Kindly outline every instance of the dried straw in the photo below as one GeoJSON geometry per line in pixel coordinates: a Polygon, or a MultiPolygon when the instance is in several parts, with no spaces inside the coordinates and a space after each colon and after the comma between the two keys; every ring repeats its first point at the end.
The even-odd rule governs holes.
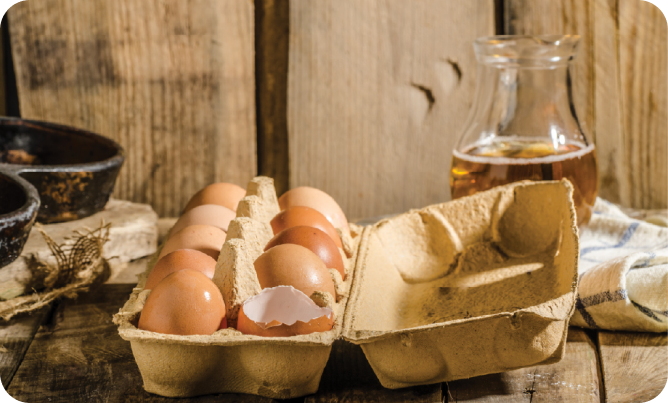
{"type": "Polygon", "coordinates": [[[39,224],[34,225],[44,238],[57,262],[55,266],[33,260],[33,273],[43,275],[45,288],[41,291],[0,302],[0,319],[8,320],[17,314],[34,311],[61,297],[74,298],[80,293],[87,291],[98,279],[102,279],[104,275],[109,273],[109,264],[102,256],[104,246],[109,240],[111,224],[102,221],[99,228],[92,230],[78,230],[62,244],[57,244],[44,230],[39,224]]]}

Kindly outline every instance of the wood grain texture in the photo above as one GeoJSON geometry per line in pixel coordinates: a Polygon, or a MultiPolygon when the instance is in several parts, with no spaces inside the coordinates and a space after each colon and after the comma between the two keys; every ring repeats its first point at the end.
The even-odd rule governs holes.
{"type": "MultiPolygon", "coordinates": [[[[66,301],[57,306],[52,321],[40,328],[28,350],[8,390],[9,394],[20,401],[31,402],[75,402],[108,401],[175,402],[174,400],[147,393],[142,386],[142,380],[130,348],[130,343],[121,339],[116,326],[112,322],[112,317],[127,299],[132,290],[133,284],[123,285],[104,285],[96,292],[87,294],[74,301],[66,301]]],[[[271,399],[248,395],[220,394],[180,400],[178,402],[209,402],[220,401],[244,403],[270,403],[271,399]]]]}
{"type": "Polygon", "coordinates": [[[304,403],[391,403],[395,402],[432,403],[442,401],[441,384],[426,385],[393,390],[383,388],[375,375],[360,346],[341,340],[334,341],[329,360],[322,376],[318,392],[305,398],[304,403]]]}
{"type": "Polygon", "coordinates": [[[258,170],[260,175],[272,177],[279,196],[289,188],[288,134],[287,117],[288,56],[289,34],[289,2],[284,0],[255,0],[256,52],[256,62],[258,141],[258,170]]]}
{"type": "Polygon", "coordinates": [[[594,87],[595,83],[593,69],[594,63],[593,40],[594,15],[592,11],[592,4],[594,0],[505,0],[504,4],[505,10],[505,33],[516,35],[537,35],[568,34],[581,35],[578,53],[573,66],[574,103],[583,130],[590,141],[595,141],[594,122],[594,87]]]}
{"type": "Polygon", "coordinates": [[[456,381],[448,383],[448,402],[510,403],[511,402],[588,402],[597,403],[601,402],[596,347],[584,331],[570,327],[564,359],[556,364],[531,367],[512,371],[456,381]]]}
{"type": "Polygon", "coordinates": [[[626,157],[623,146],[624,136],[620,82],[619,51],[619,37],[616,33],[618,25],[618,0],[593,0],[596,18],[594,29],[594,51],[595,97],[594,101],[596,118],[595,125],[595,133],[599,133],[596,144],[599,173],[599,196],[615,203],[620,203],[623,195],[628,195],[630,191],[630,184],[621,177],[626,169],[623,162],[626,157]]]}
{"type": "Polygon", "coordinates": [[[668,380],[668,336],[664,334],[619,332],[609,332],[601,331],[598,335],[598,341],[605,387],[606,402],[626,403],[635,402],[647,402],[658,396],[665,387],[668,380]]]}
{"type": "Polygon", "coordinates": [[[43,320],[48,316],[51,306],[48,306],[30,314],[22,314],[8,321],[0,321],[0,380],[5,390],[8,388],[26,352],[43,320]]]}
{"type": "Polygon", "coordinates": [[[151,204],[160,215],[177,215],[190,197],[200,188],[217,181],[228,181],[244,186],[256,174],[256,143],[254,86],[253,3],[247,0],[142,1],[68,0],[33,0],[16,4],[9,12],[11,40],[22,117],[52,121],[88,129],[117,140],[126,150],[127,158],[116,185],[115,197],[151,204]]]}
{"type": "Polygon", "coordinates": [[[495,34],[493,0],[406,2],[402,0],[376,1],[325,1],[291,0],[288,87],[288,126],[291,187],[306,185],[320,188],[335,198],[350,219],[399,212],[450,199],[449,176],[451,153],[472,103],[476,74],[476,63],[471,42],[476,38],[495,34]]]}
{"type": "Polygon", "coordinates": [[[575,96],[576,108],[586,133],[596,143],[599,166],[600,196],[628,207],[651,209],[664,209],[668,204],[668,92],[668,51],[665,45],[668,40],[668,31],[665,18],[655,6],[642,0],[506,0],[505,5],[506,32],[512,34],[580,34],[583,42],[574,71],[576,89],[575,96]]]}
{"type": "Polygon", "coordinates": [[[623,205],[638,208],[666,208],[668,204],[668,52],[666,44],[668,40],[668,29],[666,19],[658,8],[649,2],[638,0],[619,0],[619,60],[624,140],[622,141],[624,171],[620,173],[620,180],[626,182],[629,191],[620,194],[620,200],[623,205]]]}

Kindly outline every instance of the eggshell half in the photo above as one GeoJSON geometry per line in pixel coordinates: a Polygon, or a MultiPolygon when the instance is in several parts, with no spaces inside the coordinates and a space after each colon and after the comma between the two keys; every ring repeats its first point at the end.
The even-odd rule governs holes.
{"type": "Polygon", "coordinates": [[[310,207],[302,206],[293,206],[279,213],[269,222],[275,235],[288,228],[299,226],[309,226],[319,229],[327,234],[335,243],[337,247],[342,248],[342,241],[335,228],[322,213],[310,207]]]}
{"type": "Polygon", "coordinates": [[[159,259],[176,250],[181,249],[193,249],[204,253],[210,256],[216,261],[226,237],[226,233],[219,228],[207,225],[191,225],[173,234],[166,242],[159,256],[159,259]]]}
{"type": "Polygon", "coordinates": [[[285,337],[331,330],[333,326],[333,311],[329,308],[322,308],[316,305],[308,296],[292,287],[285,286],[270,288],[266,288],[259,294],[246,300],[240,310],[237,328],[241,333],[269,337],[285,337]]]}
{"type": "Polygon", "coordinates": [[[325,233],[317,228],[306,226],[298,226],[286,229],[280,232],[269,241],[264,250],[266,251],[276,246],[284,244],[296,244],[307,248],[319,257],[323,262],[327,268],[335,268],[341,275],[345,279],[345,272],[344,265],[341,253],[332,239],[325,233]]]}
{"type": "Polygon", "coordinates": [[[211,256],[193,249],[180,249],[166,255],[159,260],[152,269],[148,276],[144,289],[147,290],[154,288],[160,281],[169,275],[177,271],[187,269],[200,272],[212,279],[215,271],[216,261],[211,256]]]}
{"type": "Polygon", "coordinates": [[[236,211],[239,201],[246,195],[246,190],[235,184],[221,182],[212,184],[202,189],[193,196],[187,204],[183,212],[184,214],[190,210],[200,205],[213,204],[224,206],[234,211],[236,211]]]}
{"type": "Polygon", "coordinates": [[[305,206],[313,208],[322,213],[336,228],[340,228],[349,233],[349,228],[347,218],[338,204],[330,195],[318,189],[310,187],[305,186],[292,189],[283,194],[278,200],[281,211],[290,207],[297,206],[305,206]]]}
{"type": "Polygon", "coordinates": [[[184,228],[191,225],[209,225],[217,227],[227,232],[230,222],[236,217],[236,213],[227,207],[213,204],[207,204],[205,205],[197,206],[182,215],[175,224],[170,231],[170,234],[174,234],[184,228]]]}
{"type": "Polygon", "coordinates": [[[261,288],[268,288],[280,286],[292,286],[309,296],[315,291],[329,292],[332,296],[336,296],[334,284],[330,274],[322,260],[310,250],[302,246],[293,244],[283,244],[274,247],[265,252],[256,259],[254,265],[261,288]]]}
{"type": "Polygon", "coordinates": [[[209,335],[226,325],[226,310],[222,295],[215,284],[201,272],[189,270],[182,270],[169,275],[156,285],[147,298],[141,313],[138,325],[139,329],[165,334],[186,335],[209,335]]]}

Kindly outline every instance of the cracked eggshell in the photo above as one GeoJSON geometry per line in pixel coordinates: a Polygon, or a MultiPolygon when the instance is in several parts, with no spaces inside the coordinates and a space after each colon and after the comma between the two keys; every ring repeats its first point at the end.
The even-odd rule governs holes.
{"type": "Polygon", "coordinates": [[[176,250],[181,249],[193,249],[204,253],[217,260],[221,249],[226,239],[226,233],[219,228],[208,225],[191,225],[175,233],[167,240],[158,257],[159,259],[176,250]]]}
{"type": "Polygon", "coordinates": [[[235,184],[221,182],[209,185],[197,192],[189,201],[183,211],[184,214],[197,206],[209,204],[221,205],[235,211],[239,202],[246,194],[246,190],[235,184]]]}
{"type": "Polygon", "coordinates": [[[175,272],[187,269],[200,272],[212,280],[215,271],[216,261],[210,256],[197,250],[189,249],[180,249],[166,255],[157,262],[149,274],[146,282],[144,286],[144,290],[149,290],[155,287],[162,279],[175,272]]]}
{"type": "Polygon", "coordinates": [[[293,244],[282,244],[274,247],[265,252],[255,260],[254,265],[261,288],[268,288],[280,286],[292,286],[307,295],[311,295],[315,291],[328,292],[335,296],[335,288],[329,272],[322,260],[310,250],[302,246],[293,244]]]}
{"type": "Polygon", "coordinates": [[[310,250],[320,258],[328,269],[331,268],[335,269],[340,273],[342,278],[345,278],[345,272],[344,263],[339,249],[331,238],[325,233],[317,228],[306,226],[298,226],[283,230],[271,239],[267,244],[264,250],[264,252],[276,246],[284,244],[294,244],[302,246],[310,250]]]}
{"type": "Polygon", "coordinates": [[[188,226],[195,225],[209,225],[217,227],[227,232],[230,222],[236,217],[236,213],[227,207],[213,204],[206,204],[194,208],[183,214],[177,221],[170,231],[170,235],[175,233],[188,226]]]}
{"type": "Polygon", "coordinates": [[[343,248],[342,240],[333,224],[320,212],[310,207],[304,206],[295,206],[286,209],[277,214],[270,222],[274,234],[277,234],[286,229],[298,226],[308,226],[316,228],[326,233],[333,240],[337,247],[343,248]]]}
{"type": "Polygon", "coordinates": [[[321,190],[312,187],[302,186],[290,190],[283,194],[278,200],[281,211],[294,206],[305,206],[313,208],[321,213],[337,228],[343,229],[346,233],[350,232],[347,219],[337,202],[328,194],[321,190]]]}
{"type": "Polygon", "coordinates": [[[171,274],[158,283],[148,296],[141,312],[138,324],[139,329],[158,333],[180,335],[210,335],[222,328],[226,328],[226,310],[221,293],[214,283],[201,272],[190,270],[182,270],[171,274]]]}
{"type": "Polygon", "coordinates": [[[333,326],[333,313],[331,309],[326,307],[320,307],[302,292],[290,286],[281,286],[265,289],[259,294],[245,301],[240,311],[237,329],[243,333],[267,337],[287,337],[331,330],[333,326]]]}

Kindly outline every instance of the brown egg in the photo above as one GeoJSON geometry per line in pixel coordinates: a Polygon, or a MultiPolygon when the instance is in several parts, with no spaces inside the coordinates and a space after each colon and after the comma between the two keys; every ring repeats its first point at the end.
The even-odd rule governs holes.
{"type": "Polygon", "coordinates": [[[159,256],[159,259],[176,250],[181,249],[193,249],[204,253],[210,256],[216,261],[226,237],[226,232],[214,226],[204,225],[191,225],[173,234],[166,242],[159,256]]]}
{"type": "Polygon", "coordinates": [[[138,325],[139,329],[160,333],[180,335],[210,335],[219,329],[226,327],[226,310],[222,295],[214,283],[201,272],[189,270],[182,270],[171,274],[158,283],[149,295],[141,313],[138,325]]]}
{"type": "Polygon", "coordinates": [[[333,225],[327,220],[325,216],[313,208],[302,206],[295,206],[280,212],[269,222],[275,235],[286,229],[297,226],[309,226],[319,229],[327,234],[335,243],[337,247],[342,248],[342,244],[341,239],[333,225]]]}
{"type": "Polygon", "coordinates": [[[149,274],[144,289],[146,290],[154,288],[161,280],[176,271],[187,269],[200,272],[206,275],[209,279],[213,278],[217,262],[211,256],[193,249],[179,249],[164,256],[157,262],[149,274]]]}
{"type": "Polygon", "coordinates": [[[293,244],[283,244],[272,248],[260,255],[254,263],[259,282],[262,288],[276,287],[282,285],[291,286],[309,296],[315,291],[329,292],[332,296],[336,297],[333,280],[322,260],[308,249],[302,246],[293,244]]]}
{"type": "Polygon", "coordinates": [[[227,232],[230,221],[236,217],[236,213],[228,208],[223,206],[211,204],[207,204],[205,205],[197,206],[182,215],[175,224],[170,231],[170,234],[174,234],[184,228],[191,225],[209,225],[217,227],[227,232]]]}
{"type": "Polygon", "coordinates": [[[292,287],[282,287],[266,288],[259,294],[245,301],[240,310],[236,329],[243,333],[267,337],[285,337],[331,330],[333,326],[333,314],[331,308],[322,308],[318,306],[307,296],[292,287]]]}
{"type": "Polygon", "coordinates": [[[297,206],[306,206],[315,209],[321,213],[333,224],[335,228],[340,228],[345,231],[349,232],[348,222],[344,213],[336,201],[328,194],[318,189],[304,186],[292,189],[282,195],[278,200],[281,211],[290,207],[297,206]]]}
{"type": "Polygon", "coordinates": [[[286,229],[280,232],[269,241],[264,250],[266,251],[278,245],[287,244],[294,244],[303,246],[310,250],[321,259],[327,268],[333,268],[340,272],[342,278],[345,278],[345,272],[343,260],[338,248],[332,239],[325,233],[317,228],[306,226],[298,226],[286,229]]]}
{"type": "Polygon", "coordinates": [[[202,189],[193,196],[187,204],[184,210],[184,214],[195,207],[208,204],[214,204],[223,206],[235,211],[240,200],[245,196],[246,192],[244,189],[234,184],[226,183],[215,183],[202,189]]]}

